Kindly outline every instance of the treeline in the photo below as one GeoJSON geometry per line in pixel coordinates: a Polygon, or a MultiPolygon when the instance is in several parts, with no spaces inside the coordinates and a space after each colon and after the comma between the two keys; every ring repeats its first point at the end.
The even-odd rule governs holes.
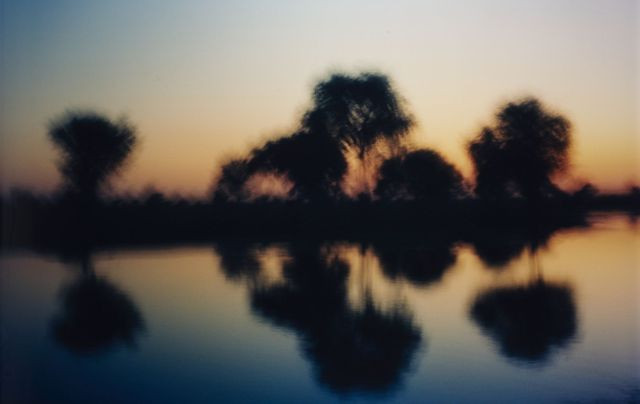
{"type": "Polygon", "coordinates": [[[572,135],[570,122],[532,97],[507,103],[498,109],[492,123],[470,139],[465,147],[474,167],[473,178],[465,179],[456,167],[435,150],[416,147],[409,137],[415,122],[405,103],[385,75],[363,73],[355,76],[335,74],[319,82],[313,90],[311,107],[304,113],[294,131],[255,147],[246,154],[222,164],[209,198],[194,200],[167,197],[157,192],[131,197],[107,197],[104,192],[110,180],[124,168],[138,143],[135,128],[125,119],[111,120],[92,111],[70,111],[53,120],[49,126],[48,137],[59,154],[58,167],[63,180],[61,187],[54,195],[38,196],[19,190],[2,200],[4,241],[27,240],[37,236],[46,239],[70,233],[113,240],[168,238],[197,238],[214,233],[343,231],[348,232],[395,228],[420,229],[435,223],[458,223],[461,227],[476,223],[521,222],[545,212],[550,217],[570,216],[591,209],[621,209],[637,211],[640,206],[640,188],[634,186],[625,195],[601,195],[590,183],[570,194],[554,185],[553,179],[565,173],[569,164],[572,135]],[[346,189],[347,176],[351,179],[351,189],[346,189]]]}

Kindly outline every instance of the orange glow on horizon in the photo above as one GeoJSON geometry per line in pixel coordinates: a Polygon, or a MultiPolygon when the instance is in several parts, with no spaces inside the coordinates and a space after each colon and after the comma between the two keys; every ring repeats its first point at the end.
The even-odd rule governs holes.
{"type": "Polygon", "coordinates": [[[126,170],[113,183],[114,192],[137,192],[151,185],[165,192],[204,196],[209,190],[221,162],[261,144],[268,137],[289,133],[309,104],[312,86],[330,72],[377,71],[388,75],[419,124],[411,134],[416,145],[436,149],[470,178],[472,172],[464,145],[483,126],[491,123],[494,112],[503,102],[531,95],[572,121],[574,142],[571,169],[563,185],[589,181],[602,190],[620,191],[640,182],[639,81],[638,3],[630,0],[572,2],[547,0],[515,2],[498,1],[433,3],[404,0],[393,2],[304,3],[285,1],[274,4],[243,4],[192,0],[151,8],[121,0],[110,2],[79,4],[72,14],[60,6],[13,1],[6,4],[3,33],[8,42],[2,50],[0,129],[1,141],[0,182],[4,192],[15,186],[51,191],[59,182],[55,155],[46,136],[47,122],[68,108],[85,107],[114,118],[123,112],[138,129],[141,143],[126,170]]]}

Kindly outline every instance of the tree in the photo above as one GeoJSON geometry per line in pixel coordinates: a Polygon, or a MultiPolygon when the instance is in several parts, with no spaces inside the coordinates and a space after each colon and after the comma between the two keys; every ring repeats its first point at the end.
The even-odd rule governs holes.
{"type": "Polygon", "coordinates": [[[443,200],[454,198],[462,194],[464,189],[462,175],[449,163],[436,152],[432,150],[423,149],[414,151],[398,156],[393,157],[384,161],[380,169],[380,176],[375,191],[376,196],[386,199],[443,200]]]}
{"type": "Polygon", "coordinates": [[[367,170],[365,161],[368,153],[375,145],[384,142],[393,147],[406,135],[413,124],[412,118],[406,110],[403,102],[397,94],[386,76],[372,73],[363,73],[355,77],[343,74],[335,74],[315,86],[313,94],[313,106],[303,117],[303,126],[313,132],[327,135],[338,141],[345,150],[352,149],[359,160],[364,176],[367,170]]]}
{"type": "Polygon", "coordinates": [[[557,189],[550,180],[553,175],[561,173],[567,168],[569,157],[569,147],[571,142],[570,123],[563,117],[547,110],[537,99],[528,98],[521,101],[508,103],[497,112],[495,126],[485,128],[468,144],[468,151],[474,164],[476,179],[476,191],[479,196],[490,197],[516,192],[528,199],[534,199],[556,193],[557,189]]]}
{"type": "Polygon", "coordinates": [[[340,182],[346,171],[347,163],[338,143],[333,139],[325,135],[308,131],[303,131],[268,142],[263,146],[253,150],[249,162],[251,172],[268,171],[286,175],[294,184],[294,192],[303,199],[320,200],[340,195],[340,182]]]}
{"type": "Polygon", "coordinates": [[[225,200],[241,200],[249,198],[245,187],[250,178],[258,174],[273,173],[286,176],[294,185],[293,194],[302,199],[318,201],[334,197],[340,194],[340,182],[346,171],[347,163],[339,145],[332,138],[309,132],[301,131],[269,141],[259,147],[254,148],[246,158],[233,160],[223,165],[220,176],[216,182],[214,199],[225,200]]]}
{"type": "Polygon", "coordinates": [[[243,188],[247,180],[258,173],[273,173],[285,175],[294,185],[293,194],[304,200],[324,200],[342,194],[341,183],[347,171],[347,152],[354,151],[363,168],[368,154],[374,146],[383,144],[394,150],[413,124],[402,102],[393,89],[385,75],[365,73],[355,77],[339,74],[335,74],[317,84],[314,90],[312,108],[305,113],[295,132],[267,142],[263,145],[253,149],[246,158],[224,165],[215,195],[229,199],[244,199],[243,188]]]}
{"type": "Polygon", "coordinates": [[[60,153],[62,158],[59,164],[59,169],[64,179],[66,191],[70,194],[78,197],[87,202],[94,202],[98,197],[101,190],[111,176],[117,173],[133,149],[137,142],[134,128],[123,118],[114,122],[94,112],[79,112],[73,111],[64,114],[52,121],[47,134],[60,153]]]}
{"type": "Polygon", "coordinates": [[[247,181],[251,174],[247,161],[243,159],[235,159],[223,164],[220,174],[215,183],[213,198],[214,200],[223,201],[237,201],[245,199],[247,196],[244,188],[247,181]]]}
{"type": "Polygon", "coordinates": [[[508,173],[508,169],[501,143],[498,140],[492,129],[488,128],[484,128],[480,134],[473,140],[469,144],[468,151],[474,164],[476,184],[475,185],[475,191],[478,196],[485,197],[497,197],[502,196],[507,193],[508,173]]]}

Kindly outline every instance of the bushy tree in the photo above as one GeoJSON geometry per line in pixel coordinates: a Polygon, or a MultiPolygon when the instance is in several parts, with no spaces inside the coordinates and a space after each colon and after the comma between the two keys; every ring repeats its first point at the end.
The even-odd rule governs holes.
{"type": "Polygon", "coordinates": [[[215,186],[213,195],[213,199],[219,201],[237,201],[245,199],[247,195],[246,195],[244,187],[246,182],[251,175],[251,172],[247,161],[243,159],[233,159],[222,165],[220,173],[215,182],[215,186]]]}
{"type": "Polygon", "coordinates": [[[253,172],[268,171],[286,175],[294,184],[294,192],[303,199],[320,200],[340,195],[340,182],[346,171],[347,165],[346,160],[338,144],[334,140],[322,134],[307,131],[297,133],[268,142],[263,147],[256,149],[252,152],[249,164],[253,172]]]}
{"type": "Polygon", "coordinates": [[[403,102],[385,75],[373,73],[363,73],[356,76],[341,74],[334,74],[316,85],[313,92],[313,106],[304,116],[302,125],[312,132],[327,135],[336,140],[345,151],[352,150],[359,161],[363,179],[368,175],[367,158],[369,153],[376,145],[384,144],[394,149],[408,133],[414,123],[403,102]]]}
{"type": "Polygon", "coordinates": [[[338,196],[342,193],[341,182],[347,170],[347,160],[345,156],[348,151],[354,151],[362,165],[368,152],[375,146],[381,143],[393,147],[405,136],[412,125],[412,121],[402,102],[395,92],[386,76],[378,74],[364,73],[357,76],[335,74],[316,85],[313,94],[313,105],[304,115],[297,129],[293,134],[280,137],[252,150],[242,164],[238,161],[227,165],[223,168],[216,195],[221,196],[227,195],[226,199],[243,199],[242,186],[252,176],[260,172],[283,174],[294,184],[293,193],[303,200],[321,200],[338,196]]]}
{"type": "Polygon", "coordinates": [[[414,151],[388,159],[381,165],[379,177],[375,192],[378,197],[389,200],[400,199],[425,200],[444,200],[461,196],[464,190],[462,175],[449,163],[436,152],[432,150],[424,149],[414,151]]]}
{"type": "Polygon", "coordinates": [[[412,124],[412,119],[386,76],[381,74],[369,73],[363,73],[357,76],[351,76],[343,74],[335,74],[315,86],[313,94],[313,106],[304,117],[304,126],[316,129],[337,139],[346,147],[354,148],[359,158],[363,158],[368,149],[381,139],[394,141],[406,135],[412,124]]]}
{"type": "Polygon", "coordinates": [[[479,196],[492,197],[516,192],[526,198],[533,199],[552,194],[557,191],[550,178],[554,175],[563,172],[568,164],[571,139],[570,123],[563,117],[547,110],[537,99],[528,98],[521,101],[508,103],[497,112],[494,126],[483,129],[468,145],[468,151],[474,164],[476,179],[476,191],[479,196]]]}
{"type": "Polygon", "coordinates": [[[107,180],[121,168],[137,142],[135,130],[124,118],[114,122],[107,118],[94,112],[81,112],[73,111],[64,114],[51,122],[48,133],[49,137],[61,155],[59,169],[64,179],[64,185],[67,192],[88,201],[95,201],[107,180]]]}

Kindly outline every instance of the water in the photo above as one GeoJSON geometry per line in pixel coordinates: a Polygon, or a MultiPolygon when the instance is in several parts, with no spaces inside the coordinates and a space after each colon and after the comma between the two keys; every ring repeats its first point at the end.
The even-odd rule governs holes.
{"type": "Polygon", "coordinates": [[[389,239],[385,242],[322,242],[250,243],[238,241],[176,247],[99,250],[88,256],[71,258],[25,252],[7,252],[1,257],[2,303],[2,402],[330,402],[334,401],[455,402],[585,402],[638,400],[640,385],[640,322],[638,305],[640,226],[622,214],[594,217],[592,227],[557,231],[538,248],[509,239],[448,244],[429,241],[389,239]]]}

